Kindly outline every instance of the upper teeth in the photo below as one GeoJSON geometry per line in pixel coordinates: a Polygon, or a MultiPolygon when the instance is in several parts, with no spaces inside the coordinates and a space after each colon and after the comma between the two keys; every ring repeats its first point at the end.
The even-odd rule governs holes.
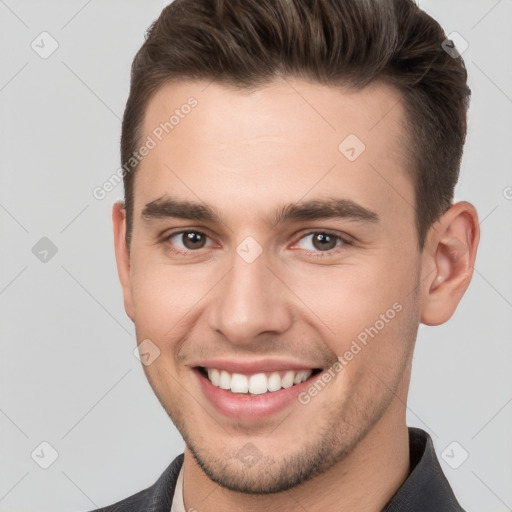
{"type": "Polygon", "coordinates": [[[249,376],[237,373],[230,373],[224,370],[220,370],[213,368],[206,368],[208,377],[214,386],[229,390],[234,393],[241,393],[262,394],[268,391],[277,391],[283,388],[288,388],[295,384],[299,384],[309,378],[313,370],[308,370],[294,371],[290,370],[283,373],[275,372],[268,374],[262,373],[254,374],[249,376]]]}

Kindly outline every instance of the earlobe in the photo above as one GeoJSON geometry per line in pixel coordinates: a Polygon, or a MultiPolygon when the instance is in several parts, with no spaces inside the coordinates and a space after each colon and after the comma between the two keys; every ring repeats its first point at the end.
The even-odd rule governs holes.
{"type": "Polygon", "coordinates": [[[464,201],[455,204],[441,217],[429,234],[428,240],[424,252],[424,275],[422,279],[423,285],[422,293],[423,297],[421,322],[427,325],[439,325],[447,321],[454,313],[471,280],[479,241],[479,230],[478,215],[474,206],[464,201]]]}
{"type": "Polygon", "coordinates": [[[116,261],[118,273],[122,288],[124,301],[125,310],[129,318],[134,322],[134,312],[131,286],[130,263],[130,257],[126,242],[126,212],[122,200],[113,204],[112,213],[112,217],[114,236],[114,244],[116,261]]]}

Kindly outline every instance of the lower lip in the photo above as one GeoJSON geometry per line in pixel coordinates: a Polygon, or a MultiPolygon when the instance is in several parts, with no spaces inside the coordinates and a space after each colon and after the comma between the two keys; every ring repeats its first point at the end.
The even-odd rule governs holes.
{"type": "Polygon", "coordinates": [[[298,401],[298,395],[311,385],[311,380],[315,379],[318,374],[313,374],[304,382],[277,391],[254,395],[240,393],[236,393],[214,386],[208,378],[195,367],[194,371],[201,387],[202,391],[218,411],[226,416],[243,420],[253,420],[267,417],[284,409],[295,401],[298,401]]]}

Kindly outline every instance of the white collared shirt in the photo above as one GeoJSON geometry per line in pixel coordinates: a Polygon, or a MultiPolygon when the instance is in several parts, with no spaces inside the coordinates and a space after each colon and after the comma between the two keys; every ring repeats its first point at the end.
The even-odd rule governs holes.
{"type": "Polygon", "coordinates": [[[184,503],[183,494],[183,464],[178,476],[174,493],[170,512],[186,512],[184,503]]]}

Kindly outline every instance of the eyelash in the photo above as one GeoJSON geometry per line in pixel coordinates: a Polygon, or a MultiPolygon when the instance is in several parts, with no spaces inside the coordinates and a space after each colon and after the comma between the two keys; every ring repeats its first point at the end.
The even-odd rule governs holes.
{"type": "MultiPolygon", "coordinates": [[[[326,230],[315,230],[303,234],[294,244],[295,245],[306,237],[318,234],[322,234],[334,237],[342,242],[342,244],[326,251],[314,251],[306,250],[312,257],[319,258],[324,258],[336,254],[342,250],[348,245],[352,245],[351,239],[347,236],[343,236],[334,232],[326,230]]],[[[166,244],[166,249],[172,253],[187,256],[200,251],[200,249],[196,250],[186,250],[186,251],[172,247],[169,241],[171,238],[177,235],[182,235],[186,233],[195,233],[210,238],[207,234],[199,230],[188,229],[190,230],[184,230],[178,231],[165,235],[162,243],[166,244]]]]}

